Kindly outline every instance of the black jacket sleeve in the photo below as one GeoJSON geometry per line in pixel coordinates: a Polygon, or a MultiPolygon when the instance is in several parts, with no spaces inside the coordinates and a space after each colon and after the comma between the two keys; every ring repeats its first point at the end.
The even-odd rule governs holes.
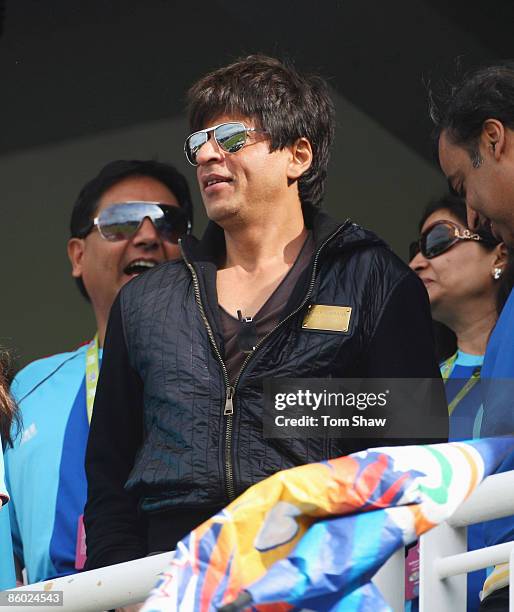
{"type": "Polygon", "coordinates": [[[107,330],[99,379],[97,387],[85,462],[88,485],[88,495],[84,516],[86,532],[87,556],[86,569],[93,569],[146,556],[146,535],[142,520],[138,514],[137,501],[124,488],[142,440],[143,430],[143,385],[139,376],[130,366],[123,328],[119,295],[112,307],[107,330]]]}
{"type": "Polygon", "coordinates": [[[393,288],[379,315],[378,321],[366,353],[365,364],[366,376],[370,378],[440,378],[440,371],[436,360],[432,321],[428,296],[423,285],[414,273],[408,272],[393,288]]]}
{"type": "MultiPolygon", "coordinates": [[[[428,296],[422,283],[415,274],[408,271],[396,284],[382,308],[376,327],[365,354],[363,370],[367,378],[398,378],[434,379],[437,392],[437,404],[431,406],[431,412],[441,425],[438,429],[442,434],[436,438],[402,439],[394,439],[378,441],[380,445],[423,444],[446,442],[448,435],[448,410],[439,368],[436,360],[432,321],[428,296]]],[[[405,406],[405,410],[418,410],[418,416],[421,420],[427,417],[417,405],[405,406]]]]}

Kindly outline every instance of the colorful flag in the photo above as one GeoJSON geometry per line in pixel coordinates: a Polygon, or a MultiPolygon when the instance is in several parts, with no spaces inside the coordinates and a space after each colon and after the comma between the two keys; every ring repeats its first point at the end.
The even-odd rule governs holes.
{"type": "Polygon", "coordinates": [[[142,612],[203,612],[221,610],[233,612],[246,609],[276,612],[305,609],[332,612],[347,610],[380,612],[389,609],[371,578],[395,550],[412,542],[424,532],[447,519],[487,475],[493,473],[503,458],[514,449],[514,437],[504,437],[436,445],[377,448],[324,462],[302,466],[278,473],[252,487],[221,512],[201,525],[179,543],[173,560],[165,570],[144,607],[142,612]]]}

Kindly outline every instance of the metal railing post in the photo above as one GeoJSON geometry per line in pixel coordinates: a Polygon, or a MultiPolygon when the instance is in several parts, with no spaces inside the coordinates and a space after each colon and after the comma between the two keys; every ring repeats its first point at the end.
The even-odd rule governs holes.
{"type": "Polygon", "coordinates": [[[467,527],[453,528],[445,522],[420,537],[420,612],[466,612],[467,586],[467,575],[463,574],[449,577],[442,580],[438,575],[436,560],[443,557],[467,552],[467,527]]]}
{"type": "Polygon", "coordinates": [[[404,548],[402,547],[392,555],[374,576],[373,582],[380,591],[386,601],[390,606],[394,612],[403,612],[405,607],[405,557],[404,548]]]}

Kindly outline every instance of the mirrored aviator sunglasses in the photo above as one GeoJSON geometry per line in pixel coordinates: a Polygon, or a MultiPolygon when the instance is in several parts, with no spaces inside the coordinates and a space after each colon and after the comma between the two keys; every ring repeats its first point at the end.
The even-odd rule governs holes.
{"type": "Polygon", "coordinates": [[[411,243],[409,251],[410,262],[419,252],[427,259],[431,259],[443,253],[462,240],[468,240],[484,242],[488,242],[477,233],[473,233],[468,229],[461,228],[456,224],[450,221],[441,220],[434,223],[425,230],[421,235],[418,241],[411,243]]]}
{"type": "Polygon", "coordinates": [[[191,224],[184,210],[178,206],[169,205],[156,202],[146,202],[133,201],[114,204],[104,209],[93,221],[93,225],[97,227],[100,234],[104,239],[112,242],[130,239],[136,234],[145,219],[150,218],[161,238],[173,244],[177,244],[180,238],[189,233],[191,229],[191,224]]]}
{"type": "Polygon", "coordinates": [[[197,154],[201,147],[206,144],[209,138],[209,133],[212,132],[215,140],[222,150],[228,153],[235,153],[241,149],[246,144],[248,132],[259,131],[255,128],[246,127],[242,122],[226,122],[191,134],[186,140],[184,146],[184,152],[187,159],[192,166],[198,166],[197,154]]]}

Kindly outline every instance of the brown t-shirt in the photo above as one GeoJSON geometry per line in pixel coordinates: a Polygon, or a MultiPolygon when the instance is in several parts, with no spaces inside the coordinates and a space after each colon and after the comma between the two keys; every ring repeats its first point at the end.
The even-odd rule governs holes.
{"type": "Polygon", "coordinates": [[[246,357],[255,345],[279,323],[281,314],[292,292],[302,273],[310,263],[314,250],[314,243],[310,232],[294,264],[287,274],[253,318],[249,313],[242,312],[242,321],[234,317],[219,305],[219,309],[225,349],[224,361],[228,371],[230,381],[234,382],[246,357]],[[244,322],[245,318],[251,318],[251,322],[244,322]]]}

